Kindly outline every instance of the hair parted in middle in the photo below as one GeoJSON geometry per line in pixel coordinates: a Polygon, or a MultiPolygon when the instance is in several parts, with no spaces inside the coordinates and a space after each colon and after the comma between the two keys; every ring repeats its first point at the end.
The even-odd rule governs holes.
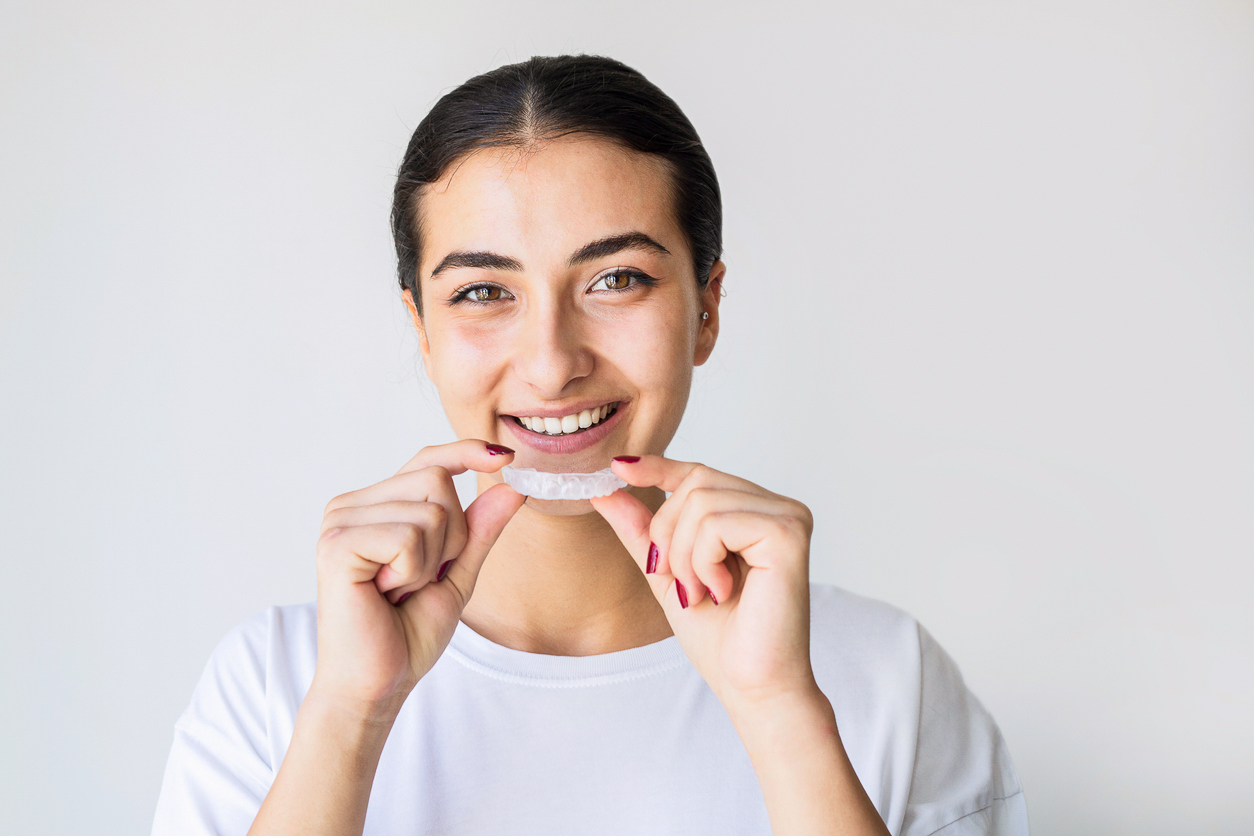
{"type": "Polygon", "coordinates": [[[639,72],[611,58],[586,54],[533,58],[474,77],[442,97],[414,131],[398,171],[391,216],[398,261],[398,279],[403,292],[409,293],[420,315],[422,311],[418,271],[421,248],[421,195],[423,187],[440,179],[452,164],[478,149],[494,147],[528,148],[542,141],[580,133],[616,142],[626,148],[664,158],[671,173],[674,217],[688,239],[697,283],[704,288],[713,265],[722,254],[722,214],[720,190],[713,165],[693,125],[674,101],[639,72]]]}

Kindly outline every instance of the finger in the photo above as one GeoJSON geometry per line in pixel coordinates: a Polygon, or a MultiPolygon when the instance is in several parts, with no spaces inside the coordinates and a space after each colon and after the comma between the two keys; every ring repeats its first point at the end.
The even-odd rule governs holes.
{"type": "Polygon", "coordinates": [[[430,474],[442,472],[452,477],[471,470],[490,473],[494,472],[513,460],[514,452],[508,448],[474,439],[470,439],[448,444],[424,448],[393,476],[374,485],[335,497],[327,505],[326,512],[342,507],[369,504],[390,499],[404,499],[425,500],[428,496],[417,494],[431,486],[430,474]]]}
{"type": "Polygon", "coordinates": [[[388,565],[405,582],[417,576],[422,567],[423,533],[420,526],[408,523],[388,522],[328,530],[319,537],[317,552],[320,583],[324,578],[334,578],[354,584],[373,583],[382,568],[388,565]]]}
{"type": "Polygon", "coordinates": [[[706,565],[724,560],[728,552],[735,552],[753,569],[765,569],[799,574],[808,577],[809,534],[806,522],[798,517],[778,514],[767,514],[751,511],[732,511],[708,515],[709,524],[703,524],[694,543],[694,562],[706,565]]]}
{"type": "MultiPolygon", "coordinates": [[[[766,514],[789,515],[796,504],[788,500],[731,489],[697,487],[687,491],[671,532],[657,531],[659,521],[655,521],[654,536],[664,539],[667,544],[668,566],[671,573],[682,580],[689,591],[690,604],[704,596],[701,586],[710,587],[705,581],[711,567],[695,564],[693,545],[698,531],[711,515],[736,511],[748,511],[766,514]]],[[[714,573],[716,577],[723,578],[723,573],[714,573]]],[[[671,499],[680,497],[679,491],[671,499]]],[[[727,557],[724,553],[719,562],[727,557]]]]}
{"type": "Polygon", "coordinates": [[[401,567],[391,564],[383,566],[375,578],[375,586],[394,603],[407,592],[415,591],[433,579],[437,573],[443,547],[447,537],[447,512],[443,505],[432,502],[419,503],[413,520],[422,531],[422,542],[421,563],[406,575],[401,567]]]}
{"type": "Polygon", "coordinates": [[[434,466],[410,472],[332,500],[322,521],[322,530],[389,521],[405,521],[409,523],[423,523],[431,519],[432,510],[422,508],[427,503],[441,506],[445,513],[440,516],[438,529],[426,529],[426,554],[440,563],[455,557],[465,548],[466,534],[465,516],[461,508],[461,502],[448,470],[434,466]],[[403,488],[406,480],[411,481],[411,488],[403,488]],[[399,493],[404,499],[393,499],[399,493]]]}
{"type": "Polygon", "coordinates": [[[729,566],[731,554],[722,539],[719,527],[723,517],[732,512],[704,516],[696,530],[691,548],[691,570],[706,589],[716,605],[732,600],[736,587],[736,575],[729,566]]]}
{"type": "Polygon", "coordinates": [[[446,517],[441,541],[431,554],[437,564],[456,557],[464,549],[467,539],[467,528],[464,512],[451,473],[441,466],[435,465],[412,473],[429,476],[425,500],[437,503],[445,509],[446,517]]]}
{"type": "Polygon", "coordinates": [[[368,505],[344,507],[328,512],[323,521],[323,531],[335,528],[346,528],[377,523],[402,522],[421,524],[430,520],[429,512],[423,507],[429,503],[422,501],[395,500],[368,505]]]}
{"type": "Polygon", "coordinates": [[[477,439],[464,439],[455,442],[423,448],[398,471],[398,475],[404,473],[433,466],[441,466],[455,476],[469,470],[488,473],[495,472],[513,459],[514,451],[507,447],[477,439]]]}
{"type": "Polygon", "coordinates": [[[615,458],[611,463],[611,470],[630,485],[638,487],[657,487],[669,493],[677,492],[686,480],[694,479],[700,485],[725,487],[767,495],[772,493],[747,480],[714,469],[700,463],[683,462],[656,455],[641,455],[633,462],[615,458]]]}
{"type": "Polygon", "coordinates": [[[509,521],[527,499],[507,485],[501,484],[492,486],[477,497],[465,510],[465,519],[467,527],[467,539],[465,547],[448,565],[443,580],[449,582],[459,594],[463,608],[471,596],[479,572],[490,550],[509,521]]]}
{"type": "Polygon", "coordinates": [[[366,522],[385,522],[382,509],[397,509],[397,516],[390,518],[397,521],[409,521],[401,506],[416,506],[426,502],[438,503],[444,508],[445,514],[441,542],[428,542],[428,554],[442,562],[459,555],[465,545],[467,536],[466,525],[460,499],[450,472],[442,466],[434,465],[419,470],[406,472],[372,486],[337,497],[328,504],[322,526],[323,530],[366,522]],[[377,509],[364,514],[358,513],[362,509],[377,509]]]}
{"type": "Polygon", "coordinates": [[[610,466],[624,468],[624,472],[614,471],[629,484],[658,486],[672,493],[658,510],[651,525],[651,538],[658,548],[658,571],[664,574],[674,574],[669,559],[671,551],[671,536],[680,512],[686,500],[688,492],[699,487],[719,487],[770,496],[776,495],[750,482],[698,463],[679,462],[662,457],[645,455],[633,463],[616,461],[610,466]]]}
{"type": "MultiPolygon", "coordinates": [[[[640,500],[625,490],[618,490],[608,496],[595,497],[590,500],[594,509],[603,516],[646,577],[655,596],[664,606],[668,605],[667,592],[674,588],[671,576],[657,571],[648,574],[649,551],[652,544],[649,533],[652,513],[640,500]]],[[[677,597],[672,594],[669,599],[679,606],[677,597]]]]}

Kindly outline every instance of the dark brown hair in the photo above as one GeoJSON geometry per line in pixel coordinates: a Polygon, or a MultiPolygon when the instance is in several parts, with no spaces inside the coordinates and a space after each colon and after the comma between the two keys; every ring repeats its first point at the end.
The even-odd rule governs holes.
{"type": "Polygon", "coordinates": [[[438,180],[455,161],[478,149],[489,147],[527,147],[539,141],[579,132],[610,140],[633,150],[662,157],[672,172],[675,217],[689,241],[697,283],[704,288],[713,265],[722,254],[722,216],[720,192],[713,165],[693,126],[675,102],[637,71],[611,58],[591,55],[536,57],[472,78],[440,99],[415,130],[399,168],[391,216],[398,261],[398,278],[403,291],[409,292],[420,314],[422,310],[417,271],[421,248],[419,205],[422,187],[438,180]]]}

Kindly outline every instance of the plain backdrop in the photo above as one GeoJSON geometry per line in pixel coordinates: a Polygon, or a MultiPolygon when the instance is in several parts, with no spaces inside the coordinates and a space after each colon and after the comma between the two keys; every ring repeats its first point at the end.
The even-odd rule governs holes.
{"type": "Polygon", "coordinates": [[[706,462],[807,502],[816,514],[812,577],[891,602],[916,615],[951,653],[1008,738],[1037,834],[1230,834],[1254,828],[1254,226],[1254,4],[1246,2],[774,3],[768,9],[724,3],[2,2],[0,22],[0,829],[4,834],[147,833],[176,719],[216,641],[265,606],[314,598],[313,546],[328,499],[388,477],[421,446],[452,440],[396,289],[388,217],[394,172],[410,132],[438,97],[473,75],[535,54],[606,53],[637,67],[681,103],[706,142],[724,187],[727,291],[716,355],[700,372],[672,456],[706,462]]]}

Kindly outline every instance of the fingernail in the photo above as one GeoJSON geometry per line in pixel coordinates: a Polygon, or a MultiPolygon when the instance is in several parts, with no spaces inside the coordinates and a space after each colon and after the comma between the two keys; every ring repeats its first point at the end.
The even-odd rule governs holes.
{"type": "Polygon", "coordinates": [[[512,449],[499,444],[487,443],[486,446],[487,451],[492,455],[499,455],[512,454],[516,451],[512,449]]]}
{"type": "Polygon", "coordinates": [[[707,587],[706,592],[711,600],[717,606],[719,603],[713,592],[707,587]]]}
{"type": "Polygon", "coordinates": [[[646,573],[649,574],[656,572],[659,559],[659,552],[657,546],[651,541],[647,558],[646,573]]]}
{"type": "Polygon", "coordinates": [[[413,593],[413,591],[409,591],[400,596],[395,603],[395,606],[399,606],[405,602],[413,593]]]}
{"type": "Polygon", "coordinates": [[[442,581],[445,577],[452,562],[452,560],[448,560],[441,564],[437,576],[437,582],[442,581]]]}
{"type": "Polygon", "coordinates": [[[685,587],[676,578],[676,589],[681,608],[688,608],[688,599],[685,587]]]}
{"type": "Polygon", "coordinates": [[[613,461],[628,463],[635,463],[640,461],[640,457],[631,455],[623,455],[614,457],[613,461]]]}

